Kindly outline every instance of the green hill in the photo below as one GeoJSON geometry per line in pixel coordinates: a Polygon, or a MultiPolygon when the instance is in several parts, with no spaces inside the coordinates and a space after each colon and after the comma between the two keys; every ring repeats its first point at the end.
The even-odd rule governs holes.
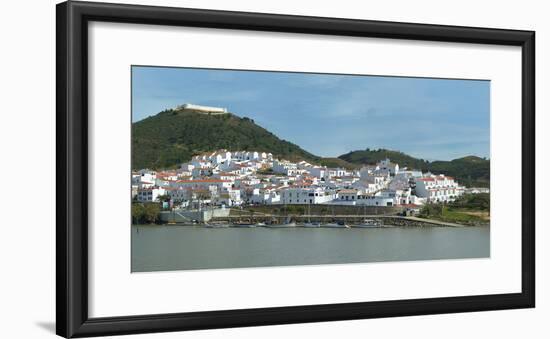
{"type": "Polygon", "coordinates": [[[475,156],[469,156],[453,160],[451,161],[434,161],[429,163],[429,170],[435,173],[443,173],[447,175],[452,176],[458,179],[460,183],[469,187],[489,187],[490,183],[490,160],[483,159],[475,156]]]}
{"type": "Polygon", "coordinates": [[[422,159],[418,159],[410,156],[402,152],[384,149],[380,149],[372,150],[367,148],[366,150],[355,151],[339,156],[339,158],[348,162],[356,164],[375,164],[380,161],[389,158],[393,162],[398,163],[400,167],[404,167],[413,168],[421,170],[428,170],[428,162],[422,159]]]}
{"type": "Polygon", "coordinates": [[[377,150],[365,149],[367,150],[353,151],[338,157],[341,159],[356,164],[374,164],[379,161],[388,158],[397,163],[402,167],[421,170],[425,172],[430,171],[436,174],[445,174],[456,178],[460,184],[470,187],[489,187],[490,183],[490,160],[485,159],[474,156],[469,156],[449,161],[436,161],[430,162],[426,160],[412,157],[402,152],[383,149],[375,149],[377,150]]]}
{"type": "Polygon", "coordinates": [[[173,167],[190,160],[194,155],[225,148],[230,151],[247,150],[270,152],[276,157],[294,161],[306,160],[311,163],[332,167],[342,167],[354,170],[364,164],[373,164],[388,157],[400,166],[449,175],[457,178],[462,185],[488,187],[490,176],[490,161],[481,158],[470,156],[450,161],[429,161],[418,159],[401,152],[383,149],[355,151],[333,158],[322,158],[306,151],[291,142],[283,140],[246,117],[239,117],[233,114],[214,115],[170,109],[132,124],[132,169],[148,168],[156,169],[173,167]]]}
{"type": "Polygon", "coordinates": [[[358,169],[362,166],[360,164],[352,163],[349,162],[345,160],[339,158],[327,157],[322,157],[324,158],[319,158],[319,160],[315,163],[322,166],[325,166],[331,168],[344,168],[352,170],[354,169],[358,169]]]}
{"type": "Polygon", "coordinates": [[[281,139],[265,129],[259,126],[251,119],[245,117],[241,118],[232,114],[214,115],[169,109],[132,124],[132,169],[151,168],[155,169],[171,167],[191,159],[193,155],[220,149],[227,149],[231,151],[242,150],[249,150],[271,152],[275,156],[290,160],[304,160],[316,163],[321,159],[292,143],[281,139]]]}

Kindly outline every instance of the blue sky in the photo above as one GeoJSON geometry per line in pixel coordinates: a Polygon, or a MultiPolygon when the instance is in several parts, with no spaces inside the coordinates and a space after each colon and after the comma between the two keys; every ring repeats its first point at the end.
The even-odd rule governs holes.
{"type": "Polygon", "coordinates": [[[353,150],[369,148],[385,148],[402,151],[413,156],[430,160],[449,160],[468,155],[490,157],[490,85],[489,81],[319,74],[149,67],[133,66],[132,71],[132,121],[137,121],[166,109],[185,103],[224,107],[238,116],[246,116],[283,139],[288,140],[317,155],[324,156],[338,156],[353,150]]]}

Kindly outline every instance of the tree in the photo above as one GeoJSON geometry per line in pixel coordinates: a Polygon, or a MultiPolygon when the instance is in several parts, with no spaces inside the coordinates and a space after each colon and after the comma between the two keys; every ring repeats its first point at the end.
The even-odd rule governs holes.
{"type": "Polygon", "coordinates": [[[147,203],[145,204],[141,203],[133,203],[131,209],[132,223],[137,224],[150,224],[155,223],[159,221],[160,209],[160,205],[157,203],[147,203]]]}
{"type": "Polygon", "coordinates": [[[425,217],[431,217],[429,216],[436,217],[441,217],[443,213],[443,208],[445,207],[441,204],[427,204],[425,205],[424,205],[420,212],[420,216],[425,217]]]}
{"type": "Polygon", "coordinates": [[[468,209],[480,210],[484,210],[489,211],[490,209],[490,193],[480,193],[478,194],[466,194],[462,196],[455,201],[451,205],[452,207],[468,209]]]}
{"type": "Polygon", "coordinates": [[[138,224],[143,222],[143,218],[145,213],[145,209],[142,203],[133,203],[131,207],[132,223],[134,224],[138,224]]]}
{"type": "Polygon", "coordinates": [[[144,210],[145,210],[144,214],[144,218],[145,222],[151,224],[155,223],[159,221],[160,209],[160,208],[159,204],[153,203],[149,203],[144,205],[144,210]]]}

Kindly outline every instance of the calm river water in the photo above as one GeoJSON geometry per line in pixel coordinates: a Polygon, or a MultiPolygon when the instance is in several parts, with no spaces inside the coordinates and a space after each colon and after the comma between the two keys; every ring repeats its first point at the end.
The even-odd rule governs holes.
{"type": "Polygon", "coordinates": [[[267,228],[263,227],[249,228],[205,228],[198,226],[148,226],[133,225],[132,230],[132,243],[131,268],[133,272],[249,267],[324,264],[417,260],[472,258],[490,257],[490,227],[416,227],[331,229],[327,228],[267,228]]]}

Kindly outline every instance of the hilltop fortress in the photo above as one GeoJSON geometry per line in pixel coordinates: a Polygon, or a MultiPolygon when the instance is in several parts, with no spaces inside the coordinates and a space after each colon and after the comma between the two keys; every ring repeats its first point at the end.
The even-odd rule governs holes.
{"type": "Polygon", "coordinates": [[[176,107],[177,112],[178,111],[190,112],[199,113],[213,115],[218,115],[227,114],[228,112],[227,108],[214,107],[208,106],[197,105],[189,103],[185,103],[187,104],[180,105],[176,107]]]}

